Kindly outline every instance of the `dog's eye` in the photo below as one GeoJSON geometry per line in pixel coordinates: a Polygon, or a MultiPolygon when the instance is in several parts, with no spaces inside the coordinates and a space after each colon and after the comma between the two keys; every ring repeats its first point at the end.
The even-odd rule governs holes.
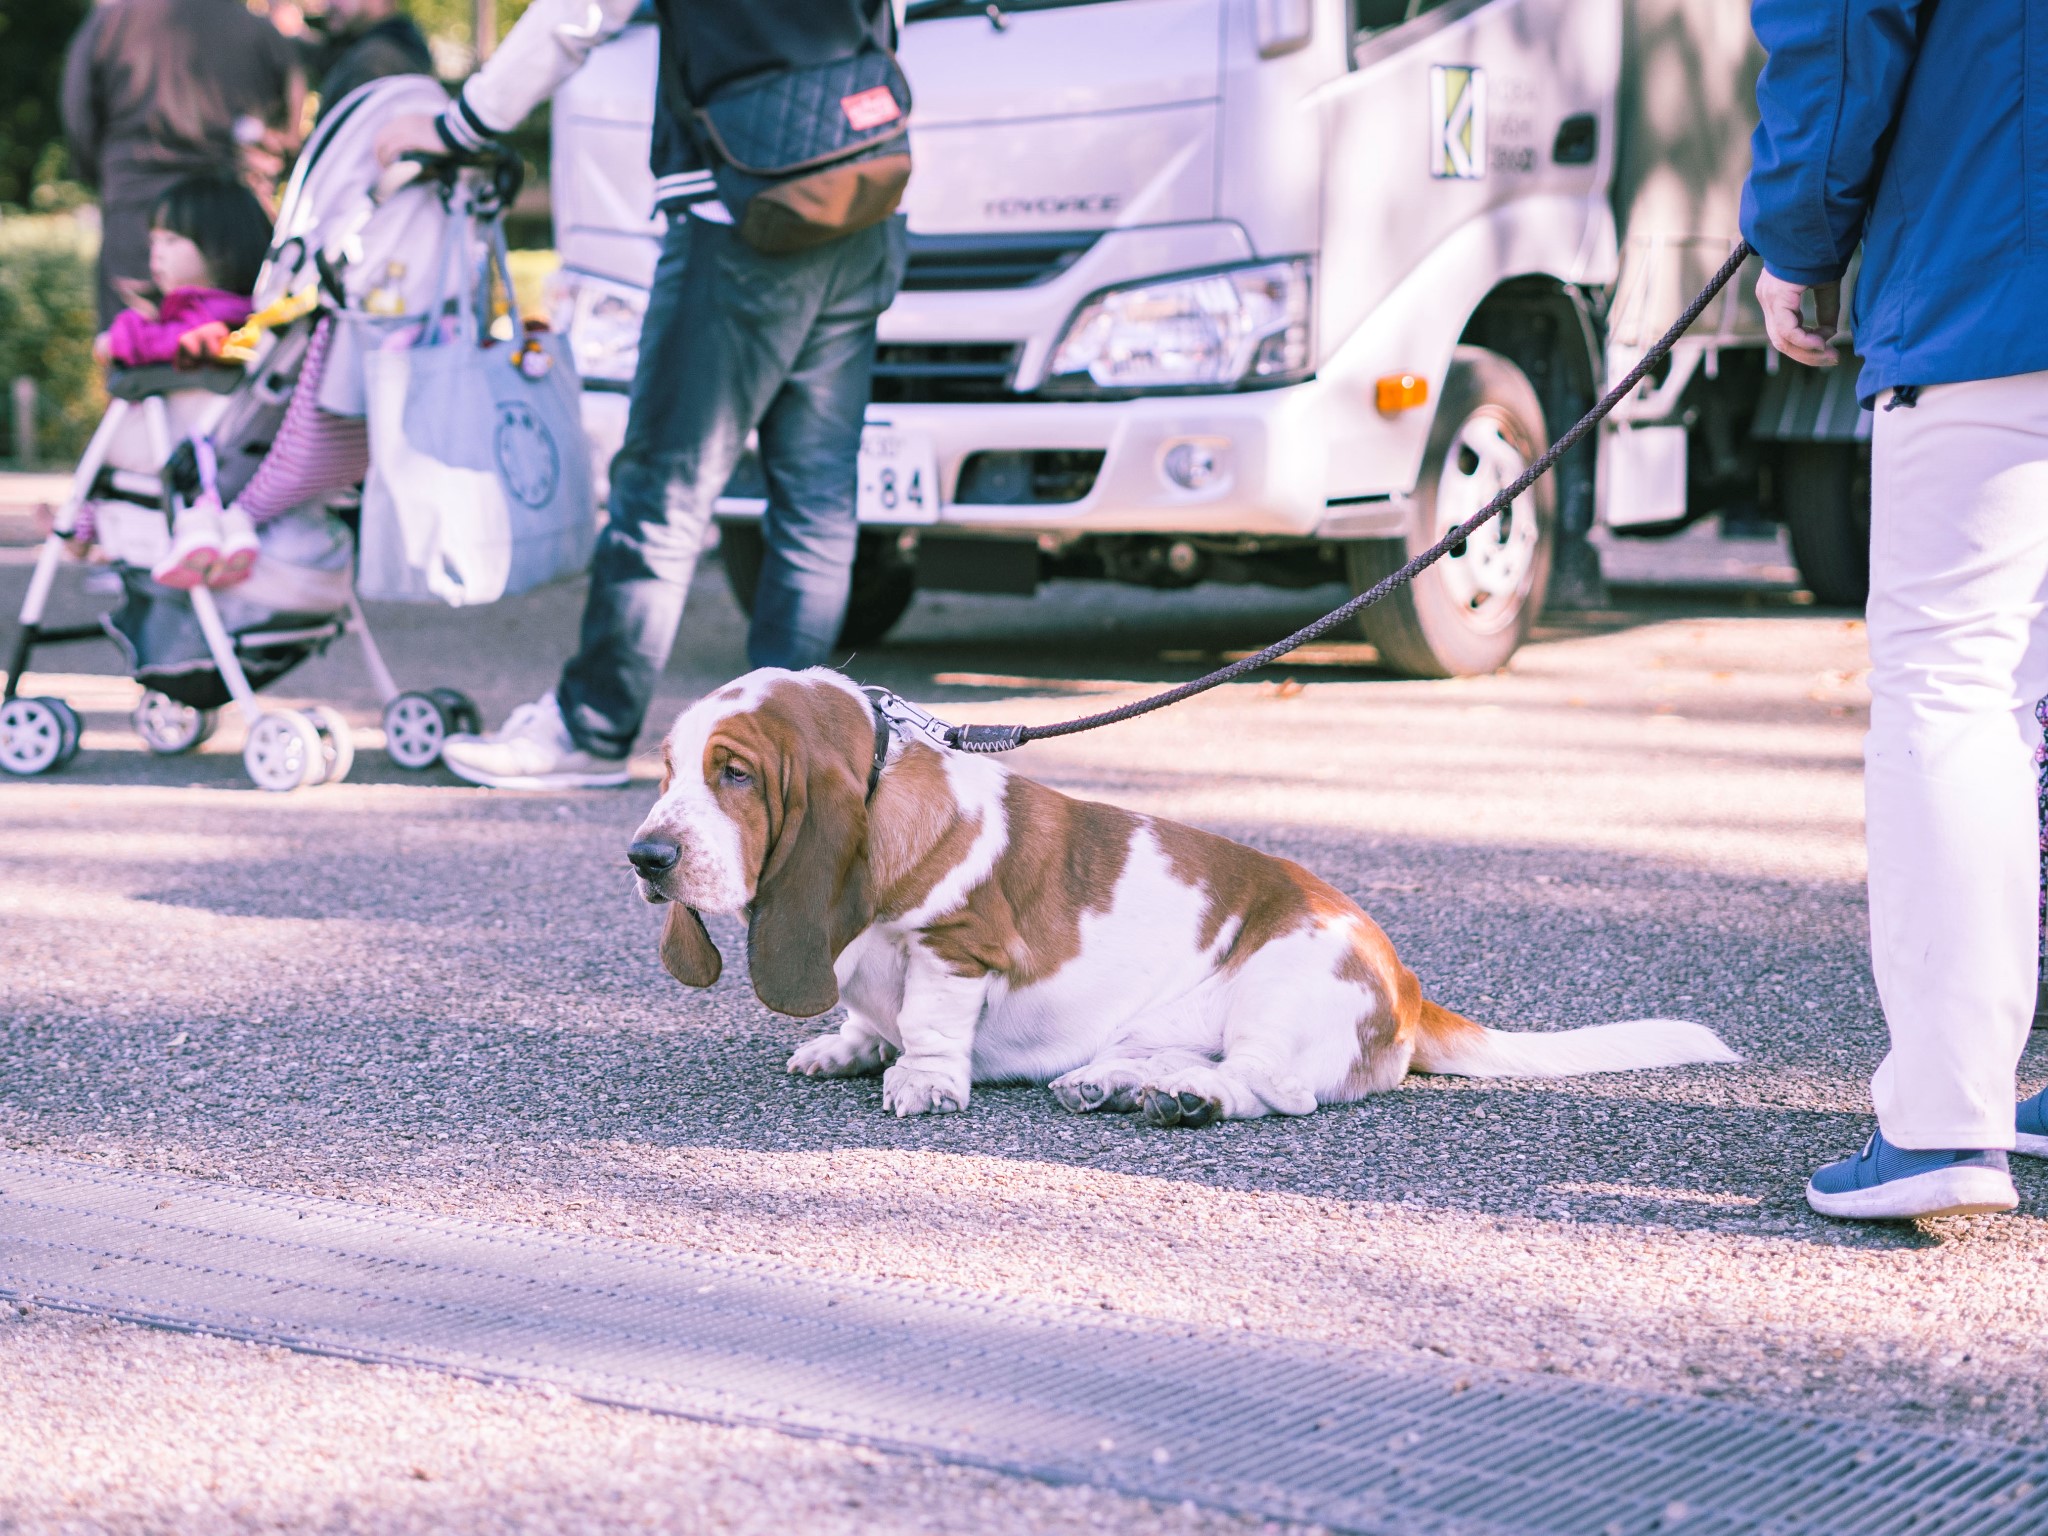
{"type": "Polygon", "coordinates": [[[735,788],[745,788],[753,782],[751,775],[736,763],[728,762],[720,771],[720,781],[722,785],[735,788]]]}

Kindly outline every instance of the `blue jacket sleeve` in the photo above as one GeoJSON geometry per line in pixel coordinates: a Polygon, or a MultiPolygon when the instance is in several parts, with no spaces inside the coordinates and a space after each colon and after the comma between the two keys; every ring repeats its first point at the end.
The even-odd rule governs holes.
{"type": "Polygon", "coordinates": [[[1865,219],[1885,162],[1898,110],[1917,54],[1921,22],[1936,0],[1753,0],[1751,23],[1768,57],[1757,84],[1759,122],[1752,139],[1753,165],[1742,192],[1741,230],[1776,277],[1808,285],[1839,280],[1862,236],[1865,219]]]}

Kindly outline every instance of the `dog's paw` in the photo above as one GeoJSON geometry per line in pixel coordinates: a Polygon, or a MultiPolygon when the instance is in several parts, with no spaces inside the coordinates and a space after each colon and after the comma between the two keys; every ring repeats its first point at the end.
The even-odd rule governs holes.
{"type": "Polygon", "coordinates": [[[841,1031],[807,1040],[793,1054],[786,1065],[789,1073],[813,1077],[847,1077],[872,1075],[880,1071],[897,1054],[893,1046],[873,1035],[851,1037],[841,1031]]]}
{"type": "Polygon", "coordinates": [[[970,1088],[965,1072],[953,1072],[899,1062],[883,1074],[883,1106],[900,1117],[932,1113],[962,1112],[969,1102],[970,1088]]]}
{"type": "Polygon", "coordinates": [[[1137,1107],[1140,1081],[1135,1072],[1127,1066],[1101,1067],[1089,1064],[1056,1078],[1048,1085],[1062,1107],[1077,1113],[1101,1112],[1126,1113],[1137,1107]]]}
{"type": "Polygon", "coordinates": [[[1144,1124],[1161,1128],[1197,1128],[1208,1125],[1223,1115],[1224,1105],[1222,1099],[1189,1090],[1175,1092],[1149,1086],[1141,1090],[1139,1108],[1144,1124]]]}
{"type": "Polygon", "coordinates": [[[1145,1075],[1139,1094],[1138,1109],[1144,1124],[1163,1128],[1199,1128],[1220,1119],[1263,1115],[1267,1108],[1254,1091],[1226,1066],[1202,1064],[1158,1069],[1145,1075]]]}

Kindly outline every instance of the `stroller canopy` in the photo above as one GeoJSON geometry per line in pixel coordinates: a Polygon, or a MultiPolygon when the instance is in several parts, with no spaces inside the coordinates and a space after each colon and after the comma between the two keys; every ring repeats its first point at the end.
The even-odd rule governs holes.
{"type": "Polygon", "coordinates": [[[447,106],[448,94],[436,80],[418,74],[375,79],[350,93],[327,112],[299,158],[283,198],[271,248],[253,296],[257,309],[306,287],[318,277],[317,256],[324,250],[344,289],[344,308],[360,308],[372,290],[391,290],[405,312],[416,313],[430,301],[435,288],[433,267],[447,215],[438,188],[418,181],[378,203],[372,194],[384,170],[374,153],[377,133],[395,117],[407,114],[437,114],[447,106]]]}

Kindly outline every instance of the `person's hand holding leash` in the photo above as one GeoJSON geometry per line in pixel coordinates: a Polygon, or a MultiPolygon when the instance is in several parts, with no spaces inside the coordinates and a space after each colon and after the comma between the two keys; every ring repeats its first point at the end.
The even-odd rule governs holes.
{"type": "Polygon", "coordinates": [[[1755,293],[1763,313],[1769,339],[1779,352],[1809,366],[1832,367],[1840,360],[1831,345],[1840,319],[1840,284],[1833,282],[1808,286],[1790,282],[1765,270],[1757,281],[1755,293]],[[1809,328],[1804,321],[1804,298],[1810,290],[1815,300],[1816,326],[1809,328]]]}
{"type": "Polygon", "coordinates": [[[406,153],[441,155],[448,153],[448,146],[439,133],[433,115],[413,113],[394,117],[379,130],[375,142],[375,151],[380,164],[389,166],[406,153]]]}

